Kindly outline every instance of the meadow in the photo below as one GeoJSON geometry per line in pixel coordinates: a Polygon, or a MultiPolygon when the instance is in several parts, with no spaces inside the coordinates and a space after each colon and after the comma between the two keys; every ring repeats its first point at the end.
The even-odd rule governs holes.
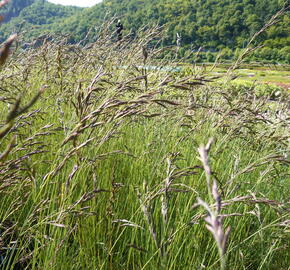
{"type": "Polygon", "coordinates": [[[210,70],[193,65],[184,72],[164,71],[163,66],[179,67],[180,63],[159,55],[166,55],[165,49],[153,46],[160,37],[160,29],[154,28],[147,31],[141,29],[136,40],[114,42],[106,29],[99,33],[100,39],[86,46],[68,44],[65,39],[46,40],[40,47],[23,51],[17,49],[0,69],[0,269],[8,269],[184,269],[220,269],[287,270],[290,264],[289,247],[289,92],[280,88],[279,94],[257,91],[258,84],[234,85],[235,69],[218,76],[210,70]],[[149,70],[141,67],[146,65],[157,66],[161,69],[149,70]]]}
{"type": "MultiPolygon", "coordinates": [[[[259,84],[259,87],[264,87],[265,91],[267,91],[266,88],[271,88],[272,91],[279,91],[279,87],[289,91],[290,87],[290,67],[287,65],[264,65],[262,64],[258,65],[250,64],[246,64],[248,65],[241,66],[237,69],[235,73],[238,77],[233,81],[239,84],[247,84],[248,86],[252,84],[259,84]]],[[[226,74],[229,67],[229,65],[220,66],[213,70],[217,74],[226,74]]]]}

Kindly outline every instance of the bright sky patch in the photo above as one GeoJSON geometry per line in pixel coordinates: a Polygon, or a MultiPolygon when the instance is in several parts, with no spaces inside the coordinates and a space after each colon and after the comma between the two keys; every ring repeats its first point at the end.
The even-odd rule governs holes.
{"type": "Polygon", "coordinates": [[[101,2],[103,0],[47,0],[50,2],[55,4],[70,5],[84,7],[90,7],[96,4],[101,2]]]}

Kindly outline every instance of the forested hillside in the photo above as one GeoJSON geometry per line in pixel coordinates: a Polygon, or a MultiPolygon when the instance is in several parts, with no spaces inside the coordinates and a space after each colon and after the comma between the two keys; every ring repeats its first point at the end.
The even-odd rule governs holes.
{"type": "MultiPolygon", "coordinates": [[[[157,23],[161,25],[166,25],[168,30],[165,38],[163,44],[167,46],[176,44],[176,36],[178,32],[181,36],[182,52],[191,49],[196,50],[202,46],[207,53],[207,60],[211,61],[214,56],[213,52],[222,51],[224,59],[232,59],[239,48],[243,48],[254,33],[260,30],[267,21],[279,10],[288,3],[284,1],[276,0],[225,0],[221,1],[211,0],[199,0],[195,1],[187,0],[125,0],[121,1],[117,0],[104,0],[102,3],[84,11],[78,16],[74,16],[67,19],[62,25],[58,25],[57,29],[66,32],[72,32],[75,28],[74,36],[77,40],[82,39],[90,27],[100,24],[103,18],[109,18],[113,16],[117,16],[121,17],[127,32],[136,30],[147,24],[157,23]]],[[[256,43],[266,45],[256,52],[252,58],[290,62],[290,38],[288,34],[290,30],[289,12],[279,18],[279,22],[270,28],[256,39],[256,43]]]]}
{"type": "MultiPolygon", "coordinates": [[[[126,33],[133,32],[145,25],[157,23],[161,25],[166,25],[167,29],[163,44],[167,46],[175,45],[177,32],[181,37],[181,54],[188,50],[196,50],[203,46],[207,60],[211,61],[216,52],[222,51],[224,59],[232,59],[239,49],[245,47],[247,42],[254,33],[260,30],[265,23],[284,6],[289,5],[283,0],[225,0],[221,1],[213,0],[121,0],[105,0],[91,8],[84,9],[79,13],[72,7],[61,7],[39,0],[32,5],[22,11],[17,19],[13,20],[6,26],[2,27],[2,31],[7,32],[17,28],[17,24],[24,20],[29,25],[42,25],[39,32],[45,30],[69,33],[72,37],[72,42],[80,40],[85,37],[89,29],[99,25],[105,20],[117,16],[122,18],[126,33]]],[[[286,62],[290,63],[290,26],[289,13],[286,12],[275,25],[270,28],[256,39],[256,44],[263,44],[264,48],[257,51],[253,58],[286,62]]],[[[91,41],[96,37],[92,34],[91,41]]]]}
{"type": "Polygon", "coordinates": [[[10,34],[15,32],[22,33],[25,41],[28,41],[36,38],[45,32],[49,31],[51,25],[53,24],[57,25],[62,23],[65,18],[72,16],[76,14],[82,10],[82,8],[68,6],[56,5],[43,0],[11,0],[7,6],[2,12],[4,16],[4,24],[1,25],[0,32],[0,41],[3,41],[10,34]]]}
{"type": "Polygon", "coordinates": [[[23,9],[31,5],[36,1],[34,0],[12,0],[14,1],[10,1],[6,6],[5,4],[4,11],[5,15],[4,20],[6,22],[12,19],[13,17],[17,17],[23,9]]]}

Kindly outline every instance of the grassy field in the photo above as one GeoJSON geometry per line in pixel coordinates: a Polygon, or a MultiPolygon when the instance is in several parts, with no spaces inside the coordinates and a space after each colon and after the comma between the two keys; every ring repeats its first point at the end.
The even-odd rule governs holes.
{"type": "MultiPolygon", "coordinates": [[[[107,36],[85,48],[65,44],[62,40],[49,42],[38,48],[13,55],[0,70],[0,197],[0,269],[174,269],[234,269],[286,270],[289,266],[289,122],[288,107],[289,95],[286,90],[274,98],[266,93],[257,96],[256,85],[242,86],[222,81],[213,82],[213,75],[201,69],[193,68],[189,74],[141,69],[141,65],[155,65],[160,50],[143,51],[148,44],[158,37],[158,31],[153,29],[128,46],[125,42],[113,44],[107,36]]],[[[160,66],[179,66],[179,63],[159,61],[160,66]]]]}
{"type": "MultiPolygon", "coordinates": [[[[290,67],[285,65],[278,66],[276,65],[267,65],[263,66],[262,64],[256,65],[247,64],[235,70],[235,75],[238,77],[233,81],[238,84],[243,84],[252,85],[253,83],[268,86],[279,89],[279,87],[289,91],[290,87],[290,67]]],[[[230,65],[219,65],[212,70],[213,74],[220,75],[225,75],[227,72],[230,65]]],[[[207,69],[211,69],[211,66],[208,66],[207,69]]]]}

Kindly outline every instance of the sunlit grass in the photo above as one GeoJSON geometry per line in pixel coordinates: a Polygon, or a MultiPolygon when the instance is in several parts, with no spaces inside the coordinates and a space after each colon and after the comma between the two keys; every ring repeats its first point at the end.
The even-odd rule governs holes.
{"type": "MultiPolygon", "coordinates": [[[[149,51],[149,58],[145,60],[141,50],[160,32],[154,29],[132,45],[112,43],[106,36],[86,50],[59,42],[52,42],[13,58],[1,71],[0,93],[4,98],[0,106],[2,127],[17,95],[22,92],[20,108],[29,103],[39,90],[45,88],[38,100],[29,110],[13,118],[12,127],[1,140],[0,150],[1,154],[15,135],[15,141],[7,158],[0,160],[0,261],[2,269],[102,269],[232,269],[286,269],[289,263],[287,250],[289,210],[287,206],[289,169],[287,106],[284,95],[271,100],[267,92],[258,93],[255,86],[225,84],[221,81],[210,82],[213,75],[201,69],[193,70],[189,74],[141,69],[142,64],[155,65],[156,50],[149,51]],[[211,219],[223,220],[217,227],[224,231],[230,226],[231,232],[225,246],[217,244],[224,238],[208,231],[205,218],[210,212],[196,204],[201,198],[211,211],[211,219]],[[203,149],[212,137],[211,149],[204,150],[208,159],[208,165],[198,149],[203,149]],[[208,178],[207,164],[210,168],[210,182],[208,178]],[[118,66],[131,67],[123,70],[118,66]],[[14,71],[8,76],[7,70],[14,71]]],[[[160,66],[178,66],[178,63],[160,60],[160,66]]]]}

